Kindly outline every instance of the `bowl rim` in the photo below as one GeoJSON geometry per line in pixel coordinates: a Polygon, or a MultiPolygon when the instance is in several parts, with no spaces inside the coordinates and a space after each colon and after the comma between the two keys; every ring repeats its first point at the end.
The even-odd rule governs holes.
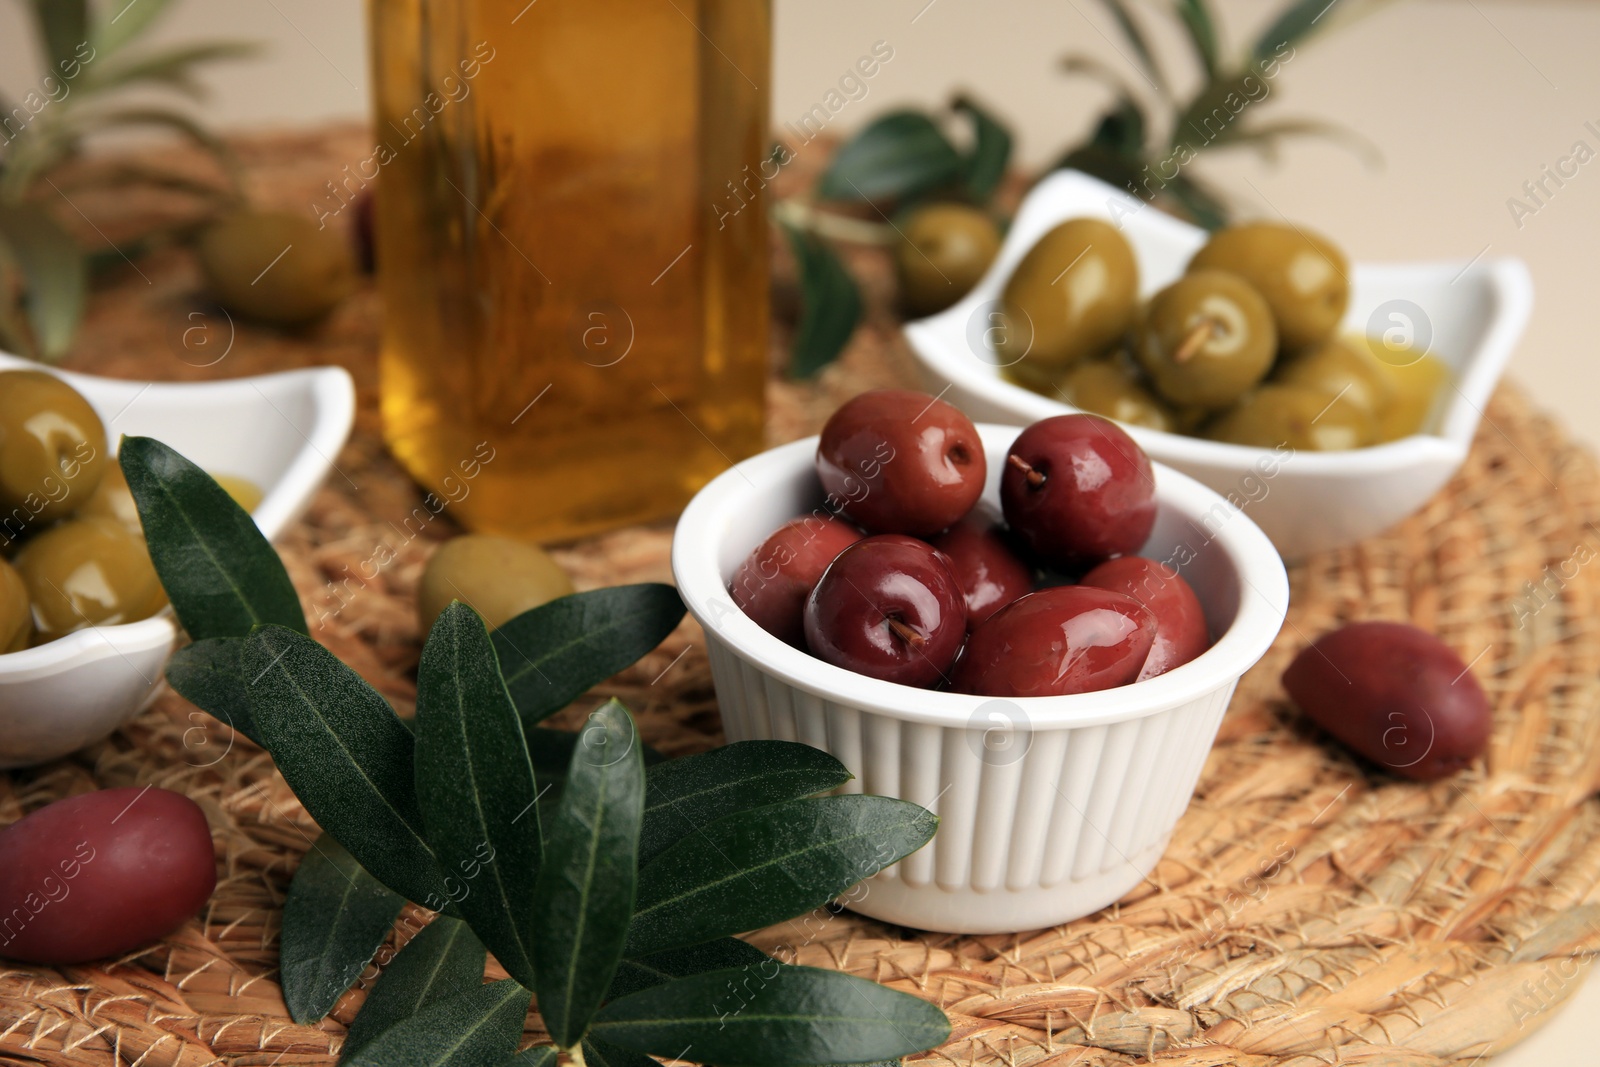
{"type": "MultiPolygon", "coordinates": [[[[262,486],[263,499],[250,514],[269,541],[279,535],[320,481],[351,430],[355,411],[355,385],[348,371],[338,366],[321,366],[204,382],[155,382],[114,378],[61,370],[0,351],[0,371],[26,369],[45,371],[80,389],[97,393],[108,390],[134,398],[147,396],[188,405],[226,403],[223,393],[280,394],[296,391],[310,394],[321,415],[281,478],[270,486],[262,486]]],[[[126,659],[175,642],[181,629],[169,604],[154,616],[128,623],[86,627],[50,642],[11,653],[0,653],[0,683],[32,680],[117,656],[126,659]]],[[[120,436],[108,442],[115,456],[120,444],[120,436]]]]}
{"type": "MultiPolygon", "coordinates": [[[[1064,729],[1126,721],[1170,710],[1233,683],[1269,649],[1284,623],[1290,593],[1284,564],[1268,538],[1245,513],[1230,508],[1230,517],[1210,538],[1228,557],[1238,576],[1239,607],[1233,621],[1202,656],[1160,676],[1114,689],[1063,696],[1000,698],[927,690],[872,678],[828,664],[768,633],[732,603],[718,561],[728,520],[758,495],[813,471],[818,437],[810,437],[768,450],[731,467],[702,488],[686,507],[674,531],[671,556],[674,577],[688,609],[705,630],[708,642],[721,642],[741,658],[798,690],[905,721],[947,727],[986,728],[992,723],[984,709],[995,701],[1017,708],[1029,729],[1064,729]]],[[[1158,508],[1175,511],[1198,530],[1199,518],[1225,499],[1189,476],[1154,462],[1158,508]]],[[[977,426],[991,464],[1001,462],[1019,427],[981,423],[977,426]]]]}
{"type": "MultiPolygon", "coordinates": [[[[1451,384],[1454,395],[1435,417],[1436,432],[1417,433],[1391,442],[1348,451],[1296,453],[1295,470],[1304,476],[1370,474],[1437,460],[1460,462],[1466,455],[1491,396],[1531,316],[1534,295],[1531,274],[1524,261],[1513,256],[1484,259],[1350,265],[1353,274],[1381,281],[1385,275],[1478,276],[1487,285],[1495,305],[1483,334],[1456,366],[1451,384]]],[[[973,394],[994,407],[1028,420],[1081,411],[1064,400],[1043,396],[994,374],[970,372],[945,341],[944,333],[997,296],[1015,263],[1045,230],[1066,219],[1090,214],[1111,220],[1121,229],[1123,216],[1143,216],[1143,225],[1182,241],[1197,242],[1204,234],[1199,228],[1159,212],[1114,186],[1074,171],[1056,171],[1027,194],[994,262],[973,290],[949,309],[903,324],[903,332],[918,364],[945,383],[973,394]],[[1102,209],[1083,211],[1081,203],[1091,197],[1102,209]]],[[[1269,449],[1214,441],[1119,423],[1155,459],[1196,463],[1242,472],[1273,452],[1269,449]]]]}

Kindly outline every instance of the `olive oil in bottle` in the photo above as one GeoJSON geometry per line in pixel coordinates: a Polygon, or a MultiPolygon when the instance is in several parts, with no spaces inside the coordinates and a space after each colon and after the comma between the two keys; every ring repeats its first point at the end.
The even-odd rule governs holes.
{"type": "Polygon", "coordinates": [[[768,152],[769,0],[535,0],[371,0],[377,143],[376,251],[385,316],[381,357],[381,407],[385,440],[405,468],[470,528],[543,540],[563,539],[671,515],[706,481],[761,446],[767,327],[767,220],[760,183],[747,180],[768,152]]]}

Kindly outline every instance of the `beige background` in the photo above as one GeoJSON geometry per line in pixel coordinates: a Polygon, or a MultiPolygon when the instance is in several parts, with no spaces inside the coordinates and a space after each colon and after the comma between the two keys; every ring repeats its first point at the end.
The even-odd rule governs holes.
{"type": "MultiPolygon", "coordinates": [[[[1303,114],[1338,119],[1378,146],[1385,164],[1374,170],[1339,147],[1313,142],[1291,144],[1277,167],[1244,150],[1198,164],[1196,169],[1233,194],[1247,214],[1284,214],[1334,235],[1357,260],[1396,260],[1518,256],[1534,273],[1538,307],[1511,371],[1583,438],[1600,447],[1600,424],[1592,414],[1600,383],[1594,348],[1596,295],[1595,250],[1600,237],[1600,159],[1588,164],[1518,226],[1506,203],[1581,140],[1600,153],[1600,99],[1600,5],[1519,0],[1404,0],[1300,48],[1259,110],[1261,119],[1303,114]]],[[[840,111],[835,126],[846,131],[892,103],[940,103],[960,86],[1014,122],[1024,162],[1044,161],[1082,133],[1108,97],[1102,87],[1058,74],[1054,63],[1067,50],[1096,55],[1145,89],[1097,2],[1086,0],[775,0],[774,119],[798,119],[879,39],[894,47],[894,56],[870,83],[867,96],[840,111]]],[[[226,34],[269,42],[267,58],[218,69],[208,119],[217,124],[273,125],[364,114],[367,96],[361,6],[349,0],[179,0],[158,35],[171,40],[226,34]]],[[[1591,983],[1553,1025],[1495,1063],[1499,1067],[1594,1061],[1588,1023],[1600,1013],[1600,983],[1591,983]]],[[[15,4],[0,5],[0,87],[18,93],[36,76],[15,4]]],[[[1282,0],[1211,0],[1225,23],[1226,41],[1238,48],[1282,0]]],[[[1191,84],[1180,40],[1170,32],[1159,34],[1158,49],[1191,84]]],[[[1143,15],[1165,7],[1159,0],[1144,0],[1143,15]]],[[[106,0],[117,11],[130,0],[106,0]]]]}

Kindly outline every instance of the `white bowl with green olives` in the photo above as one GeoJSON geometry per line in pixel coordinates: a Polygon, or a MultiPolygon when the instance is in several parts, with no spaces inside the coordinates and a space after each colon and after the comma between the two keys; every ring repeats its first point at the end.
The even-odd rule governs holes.
{"type": "Polygon", "coordinates": [[[144,550],[142,533],[113,454],[122,435],[153,436],[191,458],[234,492],[270,539],[299,515],[333,466],[354,422],[354,389],[349,374],[340,368],[319,368],[207,383],[150,383],[59,372],[0,352],[0,574],[0,769],[30,765],[58,758],[106,737],[154,699],[179,631],[144,550]]]}
{"type": "Polygon", "coordinates": [[[1191,475],[1226,500],[1205,522],[1209,533],[1245,510],[1289,560],[1375,536],[1417,510],[1443,486],[1464,461],[1486,405],[1532,313],[1532,282],[1524,263],[1514,258],[1390,265],[1350,264],[1331,243],[1297,222],[1246,223],[1209,235],[1103,182],[1067,170],[1047,177],[1027,195],[990,270],[964,299],[937,315],[907,323],[904,332],[932,390],[980,419],[1021,425],[1079,409],[1117,418],[1151,458],[1191,475]]]}

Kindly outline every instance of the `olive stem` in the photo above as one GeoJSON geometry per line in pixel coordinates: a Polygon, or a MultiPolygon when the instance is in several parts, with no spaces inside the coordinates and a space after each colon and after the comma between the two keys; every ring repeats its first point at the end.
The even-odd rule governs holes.
{"type": "Polygon", "coordinates": [[[885,621],[890,629],[903,640],[914,648],[919,648],[927,642],[923,635],[903,621],[893,617],[888,617],[885,621]]]}
{"type": "Polygon", "coordinates": [[[1019,456],[1015,454],[1009,454],[1007,463],[1023,472],[1030,487],[1036,488],[1045,482],[1047,476],[1029,464],[1019,456]]]}
{"type": "Polygon", "coordinates": [[[1215,336],[1220,323],[1213,317],[1204,317],[1184,338],[1173,354],[1173,362],[1180,364],[1188,362],[1215,336]]]}

